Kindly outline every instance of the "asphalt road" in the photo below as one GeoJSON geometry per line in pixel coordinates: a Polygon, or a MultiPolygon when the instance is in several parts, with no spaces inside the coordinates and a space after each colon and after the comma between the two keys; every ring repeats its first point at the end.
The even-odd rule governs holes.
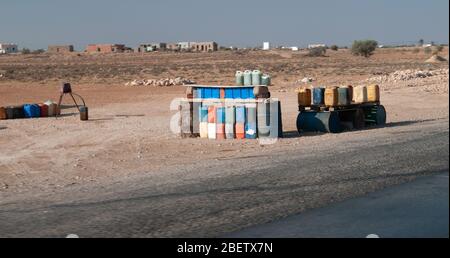
{"type": "MultiPolygon", "coordinates": [[[[441,175],[449,171],[449,140],[448,119],[400,125],[349,133],[352,138],[337,135],[320,138],[317,144],[303,148],[292,146],[274,153],[259,154],[243,157],[233,157],[203,162],[193,165],[183,165],[163,171],[165,176],[152,176],[150,172],[137,179],[131,179],[117,184],[94,187],[75,186],[52,196],[36,196],[0,204],[0,237],[64,237],[69,234],[76,234],[82,237],[220,237],[232,232],[249,232],[240,230],[257,225],[261,225],[297,214],[328,206],[332,213],[343,208],[332,208],[337,203],[384,189],[391,186],[412,181],[425,176],[441,175]]],[[[447,184],[447,198],[434,200],[427,204],[431,196],[421,197],[425,204],[421,206],[411,206],[411,212],[421,212],[425,221],[437,215],[428,207],[446,206],[448,223],[448,188],[447,184]]],[[[337,227],[330,233],[321,228],[311,226],[306,233],[316,236],[359,236],[366,232],[340,232],[341,228],[337,227]]],[[[367,233],[378,233],[382,236],[394,236],[393,232],[377,230],[377,216],[367,215],[366,220],[367,233]]],[[[411,200],[401,198],[401,194],[393,190],[392,195],[398,197],[385,204],[381,199],[377,202],[377,194],[366,197],[375,202],[377,207],[411,200]]],[[[280,229],[267,236],[279,236],[296,233],[280,229]]],[[[330,216],[328,223],[338,223],[345,215],[330,216]]],[[[413,231],[403,230],[401,236],[419,236],[413,231]]],[[[435,189],[435,184],[421,186],[424,192],[435,189]]],[[[348,216],[356,218],[361,215],[357,207],[348,216]]],[[[435,231],[430,227],[429,235],[442,236],[442,231],[435,231]]],[[[408,221],[397,217],[395,224],[404,224],[404,229],[408,221]]],[[[391,216],[400,216],[404,213],[392,211],[391,216]]],[[[363,205],[365,201],[354,201],[355,206],[363,205]]],[[[355,227],[364,227],[356,222],[355,227]]]]}
{"type": "Polygon", "coordinates": [[[388,188],[377,192],[371,193],[366,196],[345,201],[322,208],[313,210],[268,224],[254,226],[240,231],[225,235],[226,238],[275,238],[279,237],[300,238],[317,238],[321,237],[332,238],[338,237],[353,238],[373,237],[388,238],[405,238],[417,237],[424,238],[449,237],[449,173],[442,174],[418,179],[416,181],[388,188]]]}

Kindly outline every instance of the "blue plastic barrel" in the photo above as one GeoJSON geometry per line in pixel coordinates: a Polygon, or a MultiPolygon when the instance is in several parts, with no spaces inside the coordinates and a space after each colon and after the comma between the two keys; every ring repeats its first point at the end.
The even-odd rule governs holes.
{"type": "Polygon", "coordinates": [[[218,124],[224,124],[225,122],[225,108],[223,107],[217,107],[216,109],[216,113],[217,117],[215,118],[218,120],[216,120],[218,124]]]}
{"type": "Polygon", "coordinates": [[[243,98],[241,96],[241,89],[239,88],[234,88],[232,89],[233,93],[233,99],[239,99],[243,98]]]}
{"type": "Polygon", "coordinates": [[[325,88],[321,88],[322,87],[318,88],[313,88],[313,105],[323,105],[324,103],[324,96],[325,88]]]}
{"type": "Polygon", "coordinates": [[[220,99],[220,88],[213,88],[211,91],[212,98],[216,99],[220,99]]]}
{"type": "Polygon", "coordinates": [[[206,122],[207,124],[208,120],[208,106],[203,106],[199,109],[200,115],[200,122],[206,122]]]}
{"type": "Polygon", "coordinates": [[[250,99],[254,99],[256,98],[254,94],[254,88],[247,88],[247,92],[249,100],[250,99]]]}
{"type": "Polygon", "coordinates": [[[225,98],[228,99],[233,99],[233,89],[227,88],[225,90],[225,98]]]}
{"type": "Polygon", "coordinates": [[[193,97],[198,99],[202,98],[201,93],[202,93],[201,88],[194,88],[193,91],[193,97]]]}
{"type": "Polygon", "coordinates": [[[248,88],[241,88],[241,98],[244,99],[248,99],[249,97],[249,93],[247,89],[248,88]]]}
{"type": "Polygon", "coordinates": [[[35,104],[25,104],[23,108],[24,112],[25,119],[26,118],[36,118],[40,117],[40,109],[39,105],[35,104]]]}
{"type": "Polygon", "coordinates": [[[204,96],[203,97],[207,99],[213,98],[212,97],[212,89],[210,88],[203,88],[203,92],[204,96]]]}
{"type": "Polygon", "coordinates": [[[310,111],[300,112],[297,118],[297,128],[299,133],[306,132],[322,132],[337,133],[341,131],[340,119],[338,113],[334,111],[332,112],[322,112],[310,111]]]}
{"type": "Polygon", "coordinates": [[[236,123],[245,123],[246,121],[246,116],[245,107],[243,106],[237,106],[235,111],[236,113],[236,123]]]}

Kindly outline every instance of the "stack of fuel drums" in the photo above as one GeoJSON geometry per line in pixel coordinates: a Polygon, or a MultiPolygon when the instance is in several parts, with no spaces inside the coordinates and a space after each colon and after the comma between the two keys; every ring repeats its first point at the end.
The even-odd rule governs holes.
{"type": "Polygon", "coordinates": [[[34,118],[49,117],[54,116],[58,114],[58,108],[55,103],[51,101],[46,101],[48,102],[37,104],[29,104],[12,106],[0,107],[0,120],[13,119],[34,118]]]}
{"type": "MultiPolygon", "coordinates": [[[[233,86],[212,86],[192,85],[187,88],[187,99],[182,100],[179,107],[180,115],[181,137],[197,137],[221,140],[226,139],[255,139],[263,137],[277,138],[282,136],[282,129],[278,128],[281,124],[281,114],[279,101],[271,99],[269,90],[267,86],[245,86],[241,85],[233,86]]],[[[236,83],[245,83],[245,71],[242,75],[242,80],[237,74],[236,83]]],[[[259,73],[253,72],[254,77],[264,76],[259,73]]]]}
{"type": "Polygon", "coordinates": [[[336,133],[346,129],[360,129],[368,125],[384,125],[386,122],[386,112],[384,107],[380,103],[380,89],[378,85],[360,86],[356,87],[350,86],[330,87],[302,87],[297,89],[299,110],[300,112],[297,119],[297,128],[299,132],[307,132],[312,131],[336,133]]]}

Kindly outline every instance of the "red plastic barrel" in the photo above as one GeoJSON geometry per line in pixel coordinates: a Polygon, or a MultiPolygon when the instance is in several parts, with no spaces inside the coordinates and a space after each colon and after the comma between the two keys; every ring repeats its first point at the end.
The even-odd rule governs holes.
{"type": "Polygon", "coordinates": [[[41,117],[48,117],[48,106],[46,104],[40,103],[42,104],[37,104],[39,105],[41,117]]]}
{"type": "Polygon", "coordinates": [[[226,138],[225,135],[225,124],[223,123],[219,123],[221,124],[216,124],[216,139],[222,139],[222,140],[226,138]]]}
{"type": "Polygon", "coordinates": [[[236,128],[235,132],[236,130],[236,139],[245,139],[245,124],[243,123],[236,123],[235,128],[236,128]]]}
{"type": "Polygon", "coordinates": [[[216,123],[216,107],[214,106],[209,106],[208,109],[208,123],[216,123]]]}

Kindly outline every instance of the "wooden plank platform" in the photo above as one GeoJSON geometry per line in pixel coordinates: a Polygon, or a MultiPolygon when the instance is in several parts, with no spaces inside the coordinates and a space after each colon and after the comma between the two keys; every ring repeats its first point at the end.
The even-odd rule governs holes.
{"type": "Polygon", "coordinates": [[[348,105],[342,106],[334,106],[316,105],[312,105],[308,107],[299,105],[299,111],[313,111],[317,112],[317,111],[321,112],[328,111],[345,111],[354,110],[358,108],[366,108],[375,106],[380,105],[380,102],[369,102],[365,103],[353,103],[348,105]]]}
{"type": "Polygon", "coordinates": [[[202,88],[245,88],[262,87],[270,87],[272,86],[262,85],[253,85],[247,86],[229,85],[196,85],[192,84],[190,85],[182,85],[185,87],[202,88]]]}

